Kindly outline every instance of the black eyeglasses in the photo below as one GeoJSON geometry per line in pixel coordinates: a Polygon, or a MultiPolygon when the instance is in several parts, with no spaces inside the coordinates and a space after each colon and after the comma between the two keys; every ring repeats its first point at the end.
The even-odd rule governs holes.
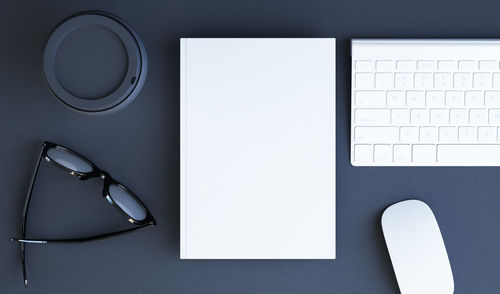
{"type": "Polygon", "coordinates": [[[25,243],[41,244],[54,243],[76,243],[100,240],[132,232],[139,229],[154,226],[156,223],[149,211],[139,198],[130,190],[116,181],[106,172],[100,169],[88,159],[81,155],[63,146],[48,142],[44,142],[42,148],[30,185],[23,210],[22,219],[22,238],[12,238],[11,241],[20,242],[21,252],[22,268],[25,288],[28,284],[25,262],[25,243]],[[30,239],[26,237],[27,214],[34,185],[40,164],[43,158],[47,161],[62,169],[81,180],[98,177],[102,179],[104,185],[102,195],[106,200],[125,216],[126,216],[129,222],[139,226],[115,232],[82,238],[72,239],[30,239]]]}

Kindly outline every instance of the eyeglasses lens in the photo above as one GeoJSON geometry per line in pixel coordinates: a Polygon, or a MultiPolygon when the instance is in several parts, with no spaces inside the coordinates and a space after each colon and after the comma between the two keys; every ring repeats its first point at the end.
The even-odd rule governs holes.
{"type": "Polygon", "coordinates": [[[61,165],[70,170],[81,173],[89,173],[93,171],[92,164],[85,159],[63,148],[55,146],[57,147],[52,147],[48,149],[46,153],[48,157],[56,162],[61,165]]]}
{"type": "Polygon", "coordinates": [[[133,219],[137,221],[141,221],[145,219],[147,215],[145,209],[132,192],[125,188],[119,185],[115,184],[111,184],[109,188],[109,195],[118,206],[133,219]]]}

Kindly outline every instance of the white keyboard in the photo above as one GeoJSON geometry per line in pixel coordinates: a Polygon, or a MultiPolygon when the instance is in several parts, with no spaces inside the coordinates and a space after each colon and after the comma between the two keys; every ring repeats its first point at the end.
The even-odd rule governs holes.
{"type": "Polygon", "coordinates": [[[356,166],[500,166],[500,40],[372,40],[352,39],[352,88],[351,163],[356,166]]]}

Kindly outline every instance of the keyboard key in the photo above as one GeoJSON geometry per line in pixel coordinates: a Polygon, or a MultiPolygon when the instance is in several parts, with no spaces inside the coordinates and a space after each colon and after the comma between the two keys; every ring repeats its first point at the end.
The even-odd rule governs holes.
{"type": "Polygon", "coordinates": [[[359,73],[357,74],[356,75],[356,82],[355,84],[357,89],[370,89],[374,87],[374,74],[368,73],[359,73]]]}
{"type": "Polygon", "coordinates": [[[456,127],[440,127],[439,130],[439,141],[443,143],[444,142],[456,142],[458,139],[458,132],[456,127]]]}
{"type": "Polygon", "coordinates": [[[443,71],[455,71],[457,66],[455,61],[447,60],[442,60],[438,61],[438,70],[443,71]]]}
{"type": "Polygon", "coordinates": [[[397,141],[398,135],[398,131],[396,127],[355,127],[355,142],[362,143],[360,142],[377,143],[382,143],[393,142],[397,141]]]}
{"type": "Polygon", "coordinates": [[[387,91],[387,102],[388,106],[393,107],[403,107],[406,105],[405,100],[405,96],[403,91],[387,91]]]}
{"type": "Polygon", "coordinates": [[[424,92],[422,91],[407,91],[406,95],[407,99],[407,106],[410,107],[425,107],[425,101],[424,92]]]}
{"type": "Polygon", "coordinates": [[[477,166],[482,165],[497,165],[500,160],[500,145],[449,145],[437,145],[437,154],[438,162],[440,163],[452,165],[473,165],[477,166]]]}
{"type": "Polygon", "coordinates": [[[471,74],[467,73],[455,73],[454,76],[454,88],[461,89],[467,89],[472,87],[472,78],[471,74]]]}
{"type": "Polygon", "coordinates": [[[485,91],[485,105],[488,107],[500,107],[500,91],[485,91]]]}
{"type": "Polygon", "coordinates": [[[470,124],[475,125],[483,125],[488,123],[488,113],[486,109],[470,109],[469,120],[470,124]]]}
{"type": "Polygon", "coordinates": [[[394,62],[392,61],[381,60],[376,62],[376,67],[377,71],[387,72],[394,71],[395,67],[394,62]]]}
{"type": "Polygon", "coordinates": [[[375,74],[375,87],[379,89],[390,89],[394,88],[394,77],[392,73],[379,73],[375,74]]]}
{"type": "Polygon", "coordinates": [[[493,88],[496,89],[500,89],[500,73],[494,73],[493,76],[493,88]]]}
{"type": "Polygon", "coordinates": [[[391,112],[391,121],[392,125],[406,125],[410,123],[410,114],[408,109],[392,109],[391,112]]]}
{"type": "Polygon", "coordinates": [[[359,107],[382,107],[386,105],[386,99],[385,92],[383,91],[356,91],[355,94],[355,105],[359,107]]]}
{"type": "Polygon", "coordinates": [[[415,61],[407,60],[398,60],[396,63],[396,67],[398,71],[415,71],[416,69],[416,65],[415,61]]]}
{"type": "Polygon", "coordinates": [[[403,142],[413,143],[414,142],[418,142],[418,138],[419,136],[417,127],[401,127],[400,130],[400,141],[403,142]]]}
{"type": "Polygon", "coordinates": [[[496,125],[500,125],[500,109],[490,109],[489,112],[489,123],[492,124],[496,125]]]}
{"type": "Polygon", "coordinates": [[[373,62],[368,60],[363,60],[359,61],[356,61],[355,66],[356,71],[361,71],[361,72],[365,71],[368,72],[373,71],[374,67],[373,62]]]}
{"type": "Polygon", "coordinates": [[[411,162],[411,149],[410,145],[402,145],[398,144],[393,146],[393,158],[394,162],[400,162],[398,163],[407,162],[411,162]]]}
{"type": "Polygon", "coordinates": [[[465,100],[466,106],[480,107],[484,106],[484,100],[483,95],[481,91],[466,91],[465,94],[465,100]]]}
{"type": "Polygon", "coordinates": [[[354,161],[357,162],[363,163],[363,162],[367,163],[368,162],[373,162],[373,155],[372,146],[370,145],[362,145],[358,144],[354,146],[354,161]]]}
{"type": "Polygon", "coordinates": [[[457,107],[464,106],[464,92],[460,91],[446,91],[445,96],[446,102],[446,106],[453,107],[457,107]]]}
{"type": "Polygon", "coordinates": [[[455,125],[464,125],[468,123],[468,113],[466,109],[451,109],[450,112],[450,124],[455,125]]]}
{"type": "Polygon", "coordinates": [[[438,135],[437,128],[435,127],[420,127],[420,132],[419,141],[422,142],[426,143],[430,142],[434,142],[438,140],[438,135]]]}
{"type": "Polygon", "coordinates": [[[492,60],[482,60],[480,61],[479,62],[479,70],[484,71],[494,71],[499,69],[498,63],[496,61],[492,60]]]}
{"type": "Polygon", "coordinates": [[[426,94],[426,105],[432,107],[443,107],[445,106],[445,102],[443,92],[441,91],[427,91],[426,94]]]}
{"type": "Polygon", "coordinates": [[[430,112],[430,123],[433,125],[445,125],[449,124],[449,120],[448,111],[447,109],[431,109],[430,112]]]}
{"type": "Polygon", "coordinates": [[[474,73],[473,76],[473,86],[474,88],[483,89],[487,89],[492,87],[492,75],[489,73],[474,73]]]}
{"type": "Polygon", "coordinates": [[[408,73],[395,73],[394,76],[395,87],[399,89],[412,89],[413,87],[413,75],[408,73]]]}
{"type": "Polygon", "coordinates": [[[477,141],[476,128],[474,127],[459,127],[459,142],[463,142],[468,143],[475,142],[477,141]]]}
{"type": "Polygon", "coordinates": [[[393,157],[391,145],[385,144],[383,145],[375,145],[374,148],[374,161],[377,162],[392,162],[392,157],[393,157]]]}
{"type": "Polygon", "coordinates": [[[436,161],[436,149],[435,145],[413,145],[413,162],[418,163],[431,163],[436,161]]]}
{"type": "Polygon", "coordinates": [[[475,61],[462,60],[458,62],[458,67],[460,71],[473,71],[477,70],[477,62],[475,61]]]}
{"type": "Polygon", "coordinates": [[[367,125],[390,125],[390,116],[389,109],[355,109],[355,120],[356,124],[367,125]]]}
{"type": "Polygon", "coordinates": [[[413,88],[413,75],[409,73],[396,73],[395,76],[395,87],[399,89],[409,89],[413,88]]]}
{"type": "Polygon", "coordinates": [[[436,88],[443,89],[448,89],[453,87],[453,75],[450,73],[437,73],[435,74],[434,75],[434,85],[436,88]]]}
{"type": "Polygon", "coordinates": [[[416,73],[415,76],[415,88],[420,89],[428,89],[433,87],[433,78],[431,73],[416,73]]]}
{"type": "Polygon", "coordinates": [[[497,140],[497,131],[496,127],[478,127],[477,131],[478,133],[478,142],[496,142],[497,140]]]}
{"type": "Polygon", "coordinates": [[[419,125],[428,124],[429,122],[429,110],[427,109],[411,109],[410,118],[411,124],[415,125],[419,125]]]}
{"type": "Polygon", "coordinates": [[[435,63],[434,61],[424,60],[419,60],[417,63],[417,67],[419,71],[434,71],[435,69],[435,63]]]}

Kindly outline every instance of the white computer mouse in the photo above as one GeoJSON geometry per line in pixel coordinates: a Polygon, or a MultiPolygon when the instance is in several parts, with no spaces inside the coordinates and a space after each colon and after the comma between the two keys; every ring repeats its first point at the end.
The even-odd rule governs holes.
{"type": "Polygon", "coordinates": [[[407,200],[392,205],[384,211],[381,222],[384,236],[400,290],[402,294],[443,294],[454,293],[454,282],[451,268],[444,242],[436,219],[430,207],[422,201],[416,200],[407,200]]]}

